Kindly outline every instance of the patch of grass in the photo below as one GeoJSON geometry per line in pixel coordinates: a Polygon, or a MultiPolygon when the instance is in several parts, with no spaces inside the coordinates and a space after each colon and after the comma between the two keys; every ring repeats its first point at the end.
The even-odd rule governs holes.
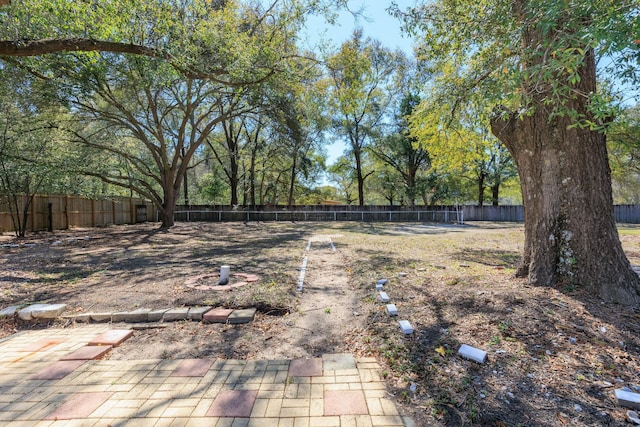
{"type": "Polygon", "coordinates": [[[618,232],[622,237],[622,235],[633,236],[640,236],[640,226],[628,224],[623,224],[625,225],[619,225],[617,226],[618,232]]]}
{"type": "Polygon", "coordinates": [[[379,300],[373,295],[368,295],[362,299],[362,302],[369,304],[373,304],[377,302],[379,300]]]}
{"type": "Polygon", "coordinates": [[[470,409],[469,410],[468,415],[471,421],[474,422],[478,421],[479,417],[479,411],[478,407],[474,404],[472,404],[470,409]]]}
{"type": "Polygon", "coordinates": [[[489,345],[493,346],[502,344],[501,343],[501,339],[500,337],[496,335],[497,336],[493,336],[489,342],[489,345]]]}
{"type": "Polygon", "coordinates": [[[509,331],[512,325],[511,321],[509,320],[504,320],[506,321],[501,321],[498,325],[500,332],[504,334],[509,331]]]}

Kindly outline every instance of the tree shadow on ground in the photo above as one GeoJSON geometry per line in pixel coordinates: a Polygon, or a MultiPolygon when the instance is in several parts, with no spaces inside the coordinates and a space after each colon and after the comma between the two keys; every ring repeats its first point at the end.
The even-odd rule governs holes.
{"type": "Polygon", "coordinates": [[[460,261],[477,263],[493,267],[497,266],[509,268],[515,268],[520,261],[522,256],[522,254],[518,252],[498,249],[484,249],[466,248],[451,255],[460,261]]]}
{"type": "MultiPolygon", "coordinates": [[[[222,229],[212,224],[191,224],[168,230],[150,230],[148,225],[144,227],[117,227],[79,232],[75,230],[66,233],[74,237],[65,238],[61,235],[42,234],[36,247],[7,251],[5,266],[12,274],[4,274],[5,280],[0,281],[0,303],[9,305],[15,303],[84,300],[91,305],[91,295],[108,292],[112,282],[119,284],[111,294],[114,299],[120,298],[123,304],[132,304],[136,301],[125,302],[139,286],[147,286],[151,283],[161,283],[156,296],[171,295],[171,289],[161,289],[167,286],[174,287],[191,277],[218,270],[220,265],[230,264],[235,272],[247,272],[259,274],[263,279],[282,280],[283,275],[295,270],[308,232],[307,228],[231,225],[222,229]],[[85,240],[83,236],[93,236],[85,240]]],[[[147,293],[143,298],[151,302],[155,295],[147,293]]],[[[194,298],[203,298],[203,292],[194,292],[194,298]]]]}
{"type": "Polygon", "coordinates": [[[525,425],[530,426],[565,425],[618,425],[611,413],[612,407],[608,400],[615,377],[622,377],[625,381],[634,381],[638,366],[623,366],[638,357],[638,339],[627,334],[628,360],[621,359],[620,344],[593,327],[593,320],[588,312],[582,312],[558,299],[540,295],[525,299],[509,292],[491,295],[472,293],[446,296],[427,292],[420,302],[424,309],[411,315],[415,331],[412,338],[394,336],[387,331],[392,346],[406,349],[400,356],[386,349],[381,353],[395,369],[404,364],[412,372],[419,389],[418,395],[412,398],[405,388],[395,389],[397,395],[407,395],[407,402],[430,402],[434,409],[432,415],[446,425],[525,425]],[[488,360],[483,364],[463,359],[456,353],[462,343],[488,351],[488,360]],[[591,345],[602,347],[595,357],[583,353],[591,345]]]}
{"type": "Polygon", "coordinates": [[[380,222],[340,222],[338,223],[330,223],[325,225],[337,230],[347,231],[357,233],[363,233],[371,235],[376,235],[394,237],[406,235],[436,235],[454,232],[462,232],[467,225],[462,225],[442,223],[412,223],[400,222],[396,223],[380,222]]]}

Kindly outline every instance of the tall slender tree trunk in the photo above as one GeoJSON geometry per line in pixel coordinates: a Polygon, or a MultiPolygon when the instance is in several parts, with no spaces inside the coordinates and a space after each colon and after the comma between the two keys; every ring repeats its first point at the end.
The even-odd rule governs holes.
{"type": "Polygon", "coordinates": [[[266,191],[264,190],[265,184],[265,173],[264,169],[263,169],[260,176],[260,181],[258,189],[259,199],[259,204],[262,206],[266,205],[265,204],[265,199],[267,199],[265,193],[266,191]]]}
{"type": "MultiPolygon", "coordinates": [[[[183,182],[184,201],[187,208],[188,208],[190,204],[188,186],[188,173],[185,171],[183,182]]],[[[186,152],[184,147],[182,147],[181,150],[181,155],[184,162],[186,156],[186,152]]]]}
{"type": "Polygon", "coordinates": [[[362,171],[362,161],[361,156],[362,154],[360,149],[354,149],[354,156],[356,163],[356,170],[358,193],[358,200],[359,206],[364,206],[364,179],[362,171]]]}
{"type": "Polygon", "coordinates": [[[486,174],[485,172],[481,170],[478,175],[477,179],[478,191],[478,206],[482,207],[484,204],[484,198],[485,184],[486,174]]]}
{"type": "Polygon", "coordinates": [[[295,153],[293,160],[292,158],[292,163],[290,181],[290,185],[288,199],[288,207],[292,207],[294,203],[294,193],[297,171],[298,154],[296,150],[296,155],[295,153]]]}
{"type": "Polygon", "coordinates": [[[237,159],[235,155],[236,150],[230,151],[231,154],[230,158],[229,171],[229,180],[231,196],[230,200],[230,204],[233,206],[238,205],[238,187],[239,183],[238,164],[237,159]]]}
{"type": "Polygon", "coordinates": [[[494,206],[498,206],[499,204],[499,195],[500,181],[498,180],[497,179],[491,187],[492,193],[492,205],[494,206]]]}
{"type": "Polygon", "coordinates": [[[251,151],[250,165],[249,172],[249,202],[252,208],[255,209],[256,203],[256,175],[255,171],[256,165],[256,159],[258,148],[257,137],[255,141],[251,151]]]}
{"type": "Polygon", "coordinates": [[[417,172],[417,167],[410,167],[406,175],[407,191],[407,195],[409,202],[410,207],[415,207],[416,191],[416,184],[415,179],[417,172]]]}
{"type": "MultiPolygon", "coordinates": [[[[19,220],[20,222],[19,233],[18,237],[25,237],[28,225],[29,211],[33,202],[35,195],[28,194],[24,199],[25,200],[23,208],[22,214],[19,220]]],[[[35,224],[35,217],[31,224],[35,224]]]]}
{"type": "MultiPolygon", "coordinates": [[[[492,131],[507,147],[515,160],[520,178],[525,216],[525,244],[523,258],[516,275],[528,277],[531,283],[545,285],[571,284],[576,287],[583,287],[607,300],[635,304],[639,302],[640,281],[623,252],[614,219],[610,172],[604,134],[573,125],[567,117],[550,117],[544,105],[538,100],[534,113],[521,118],[514,114],[507,118],[495,118],[491,124],[492,131]]],[[[596,93],[596,76],[594,51],[588,51],[580,73],[581,80],[575,89],[581,93],[596,93]]],[[[584,96],[569,100],[567,106],[590,118],[584,96]]]]}

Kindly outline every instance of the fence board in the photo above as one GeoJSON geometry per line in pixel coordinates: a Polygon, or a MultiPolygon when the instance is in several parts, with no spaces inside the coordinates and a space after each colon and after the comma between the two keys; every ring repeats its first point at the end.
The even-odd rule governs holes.
{"type": "Polygon", "coordinates": [[[616,222],[623,223],[637,224],[640,223],[640,205],[614,205],[614,211],[616,222]]]}
{"type": "MultiPolygon", "coordinates": [[[[156,218],[156,212],[154,206],[148,201],[136,198],[118,197],[112,199],[94,200],[83,198],[78,196],[60,195],[35,195],[29,212],[27,224],[27,231],[31,232],[48,230],[50,225],[55,230],[77,227],[97,227],[118,224],[131,224],[136,222],[135,205],[146,205],[147,217],[152,220],[156,218]]],[[[10,232],[14,230],[6,198],[0,198],[0,232],[10,232]]],[[[27,200],[25,196],[19,201],[21,210],[27,200]]]]}

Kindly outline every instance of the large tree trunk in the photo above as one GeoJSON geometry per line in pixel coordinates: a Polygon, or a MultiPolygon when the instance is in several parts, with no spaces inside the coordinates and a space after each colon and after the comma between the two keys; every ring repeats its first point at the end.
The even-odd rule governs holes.
{"type": "Polygon", "coordinates": [[[162,206],[159,207],[158,212],[159,219],[161,223],[160,229],[170,229],[175,223],[175,215],[176,205],[180,190],[183,178],[180,174],[180,172],[173,173],[170,171],[162,174],[163,196],[162,206]]]}
{"type": "Polygon", "coordinates": [[[174,189],[171,187],[169,191],[165,191],[164,201],[161,208],[158,211],[158,215],[161,222],[160,229],[168,229],[172,227],[175,223],[175,217],[174,219],[176,202],[174,194],[174,189]]]}
{"type": "MultiPolygon", "coordinates": [[[[517,275],[528,276],[530,283],[545,285],[569,284],[576,287],[583,287],[605,299],[633,304],[639,301],[640,280],[632,269],[622,249],[614,219],[610,172],[604,134],[572,125],[568,117],[550,117],[547,108],[538,102],[533,113],[520,118],[517,114],[493,120],[491,124],[492,131],[507,147],[515,160],[520,178],[525,216],[525,244],[523,257],[517,275]]],[[[593,52],[588,52],[581,71],[581,81],[576,89],[582,93],[595,92],[595,62],[593,52]]],[[[585,97],[575,97],[567,107],[589,117],[585,97]]]]}

